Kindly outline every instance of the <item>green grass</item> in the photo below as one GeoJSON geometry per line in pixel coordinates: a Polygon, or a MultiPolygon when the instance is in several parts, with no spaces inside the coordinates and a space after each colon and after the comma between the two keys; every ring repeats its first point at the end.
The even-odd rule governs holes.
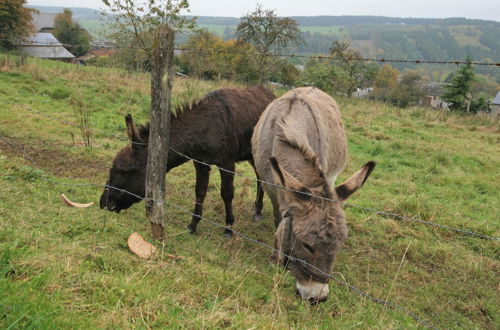
{"type": "Polygon", "coordinates": [[[236,26],[232,25],[225,25],[205,24],[198,24],[198,27],[203,29],[207,29],[208,31],[217,35],[221,37],[223,37],[226,29],[230,29],[235,30],[236,28],[236,26]]]}
{"type": "MultiPolygon", "coordinates": [[[[171,206],[167,210],[167,238],[164,244],[155,243],[160,252],[150,260],[140,260],[128,251],[125,239],[136,230],[149,240],[150,232],[142,202],[119,214],[102,211],[96,206],[86,209],[67,208],[57,197],[61,192],[78,202],[97,201],[102,188],[75,184],[104,184],[112,157],[127,143],[96,130],[104,130],[126,138],[123,114],[130,113],[140,122],[146,121],[149,104],[149,78],[142,74],[130,74],[116,70],[74,66],[62,63],[30,60],[26,65],[17,66],[0,55],[0,135],[18,148],[0,144],[0,328],[277,328],[417,328],[421,326],[405,313],[379,305],[357,295],[335,282],[330,283],[330,297],[326,303],[313,307],[295,298],[292,275],[266,262],[270,250],[239,238],[224,240],[221,229],[201,220],[197,235],[188,235],[186,228],[191,216],[171,206]],[[39,111],[71,123],[77,123],[71,99],[76,96],[85,101],[91,114],[92,128],[96,129],[93,150],[87,150],[83,145],[78,128],[53,121],[28,109],[39,111]],[[166,253],[183,256],[185,260],[170,260],[166,253]],[[45,178],[69,184],[61,185],[48,182],[45,178]]],[[[500,237],[498,165],[500,161],[500,128],[497,120],[479,116],[461,116],[415,108],[402,110],[378,103],[360,100],[338,99],[349,137],[350,159],[341,179],[346,178],[368,160],[378,161],[377,167],[366,184],[348,202],[500,237]]],[[[395,302],[441,328],[498,328],[498,280],[500,273],[499,244],[430,227],[386,218],[353,208],[347,208],[349,237],[336,262],[333,274],[375,296],[395,302]]],[[[255,189],[253,180],[237,177],[234,208],[237,221],[234,229],[272,245],[273,225],[269,201],[265,200],[265,218],[257,224],[250,222],[255,189]]],[[[192,209],[194,198],[194,172],[191,164],[186,164],[171,171],[167,177],[168,200],[187,209],[192,209]]],[[[175,79],[174,102],[198,97],[222,84],[182,79],[175,79]]],[[[223,225],[224,207],[219,195],[219,176],[214,169],[205,204],[205,216],[223,225]]],[[[241,163],[236,171],[252,177],[251,167],[241,163]]]]}
{"type": "Polygon", "coordinates": [[[340,29],[344,26],[300,26],[300,29],[302,32],[319,33],[327,35],[339,35],[340,31],[340,29]]]}

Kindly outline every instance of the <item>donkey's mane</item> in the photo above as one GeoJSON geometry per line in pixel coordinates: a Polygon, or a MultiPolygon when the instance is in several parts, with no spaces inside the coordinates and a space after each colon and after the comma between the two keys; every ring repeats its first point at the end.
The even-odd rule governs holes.
{"type": "Polygon", "coordinates": [[[306,137],[301,134],[292,128],[287,123],[286,118],[283,118],[279,124],[279,131],[277,135],[281,142],[285,143],[292,147],[296,149],[303,155],[305,159],[309,162],[322,173],[320,162],[318,157],[310,145],[306,137]]]}
{"type": "MultiPolygon", "coordinates": [[[[184,102],[180,105],[176,106],[174,112],[171,113],[171,121],[178,120],[182,120],[183,114],[187,113],[193,109],[194,107],[199,101],[195,101],[191,102],[184,102]]],[[[149,137],[150,127],[150,123],[146,123],[146,124],[138,126],[139,133],[141,140],[146,141],[148,141],[149,137]]]]}
{"type": "MultiPolygon", "coordinates": [[[[189,114],[199,103],[213,99],[219,99],[224,101],[221,95],[220,90],[216,90],[209,93],[200,99],[191,101],[186,101],[176,106],[171,114],[171,121],[175,121],[177,120],[182,121],[188,117],[184,117],[189,114]]],[[[150,128],[150,123],[146,123],[146,124],[138,126],[140,136],[143,141],[148,141],[150,128]]]]}

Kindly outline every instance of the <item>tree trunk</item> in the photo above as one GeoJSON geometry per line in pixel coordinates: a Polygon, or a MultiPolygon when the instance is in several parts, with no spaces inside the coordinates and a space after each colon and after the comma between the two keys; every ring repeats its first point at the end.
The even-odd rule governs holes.
{"type": "Polygon", "coordinates": [[[164,222],[165,206],[163,202],[166,188],[165,182],[165,178],[169,145],[169,135],[171,99],[173,72],[174,46],[174,32],[165,25],[158,27],[153,40],[152,59],[153,65],[151,77],[151,104],[150,131],[148,145],[148,154],[146,176],[146,214],[150,221],[154,239],[162,240],[164,237],[164,222]]]}
{"type": "Polygon", "coordinates": [[[262,54],[258,62],[259,78],[259,84],[262,85],[264,84],[264,73],[266,66],[266,56],[262,54]]]}

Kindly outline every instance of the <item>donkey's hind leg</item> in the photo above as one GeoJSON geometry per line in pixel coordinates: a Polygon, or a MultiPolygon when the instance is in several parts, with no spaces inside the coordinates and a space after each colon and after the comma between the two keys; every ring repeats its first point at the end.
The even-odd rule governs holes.
{"type": "Polygon", "coordinates": [[[261,220],[263,216],[262,215],[263,203],[264,191],[259,177],[254,164],[253,160],[248,161],[252,166],[254,170],[257,180],[256,179],[257,185],[256,189],[257,187],[256,198],[254,204],[254,211],[253,220],[256,222],[261,220]]]}
{"type": "Polygon", "coordinates": [[[198,223],[201,219],[203,211],[203,204],[207,191],[208,187],[210,167],[205,165],[200,164],[196,162],[193,162],[196,172],[196,182],[195,191],[196,199],[195,203],[194,214],[191,222],[188,228],[191,234],[195,234],[198,223]]]}
{"type": "Polygon", "coordinates": [[[232,207],[232,203],[234,196],[234,186],[233,182],[234,178],[235,163],[228,163],[221,167],[224,169],[220,169],[221,181],[221,196],[223,200],[225,205],[226,219],[226,225],[227,227],[224,231],[224,236],[231,237],[233,233],[231,228],[234,223],[234,217],[232,207]]]}

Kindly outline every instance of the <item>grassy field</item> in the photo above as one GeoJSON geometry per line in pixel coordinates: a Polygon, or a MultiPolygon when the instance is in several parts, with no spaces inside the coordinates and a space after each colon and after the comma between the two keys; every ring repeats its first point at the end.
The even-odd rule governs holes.
{"type": "MultiPolygon", "coordinates": [[[[187,233],[190,215],[174,207],[168,207],[166,242],[156,244],[160,251],[151,259],[144,262],[128,251],[126,240],[136,230],[150,241],[150,232],[142,202],[119,214],[102,211],[96,206],[86,209],[68,208],[59,201],[59,192],[79,202],[97,201],[103,188],[89,184],[104,185],[112,158],[127,142],[111,136],[126,137],[123,115],[130,112],[139,123],[147,120],[149,104],[149,79],[147,75],[35,60],[24,63],[17,58],[0,55],[0,328],[257,328],[267,329],[336,328],[368,328],[401,329],[424,327],[403,311],[378,304],[360,296],[336,282],[331,282],[328,302],[311,307],[295,296],[292,275],[267,263],[269,250],[238,237],[228,240],[223,238],[221,229],[201,220],[196,236],[187,233]],[[61,121],[76,125],[78,110],[89,111],[93,132],[93,149],[85,148],[80,130],[61,121]],[[185,257],[181,260],[169,260],[167,253],[185,257]]],[[[500,237],[500,181],[497,174],[500,161],[500,126],[498,120],[480,116],[460,116],[417,108],[401,109],[363,100],[339,99],[342,115],[348,130],[350,157],[341,181],[370,159],[379,164],[365,186],[350,199],[351,203],[500,237]]],[[[485,240],[427,226],[385,218],[369,212],[347,208],[349,237],[335,264],[334,275],[372,295],[398,304],[439,328],[475,328],[498,329],[500,324],[498,313],[500,266],[498,241],[485,240]]],[[[234,207],[236,218],[235,229],[270,245],[273,241],[273,225],[269,201],[265,199],[265,218],[257,224],[251,222],[255,186],[253,180],[237,177],[234,207]]],[[[190,163],[171,170],[167,177],[168,200],[190,211],[194,201],[194,171],[190,163]]],[[[174,104],[194,99],[228,82],[207,82],[178,78],[174,85],[174,104]]],[[[214,169],[205,205],[205,216],[223,225],[224,208],[219,196],[219,176],[214,169]]],[[[253,176],[248,164],[239,164],[237,172],[253,176]]]]}

